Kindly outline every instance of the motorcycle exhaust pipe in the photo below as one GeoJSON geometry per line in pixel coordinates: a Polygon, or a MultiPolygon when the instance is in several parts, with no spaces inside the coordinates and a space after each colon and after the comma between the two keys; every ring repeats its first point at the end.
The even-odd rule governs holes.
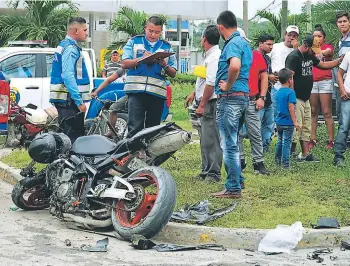
{"type": "Polygon", "coordinates": [[[65,218],[73,221],[80,224],[84,224],[93,226],[97,228],[103,228],[112,225],[112,221],[111,218],[110,218],[106,220],[95,220],[74,215],[73,214],[63,213],[63,217],[65,218]]]}

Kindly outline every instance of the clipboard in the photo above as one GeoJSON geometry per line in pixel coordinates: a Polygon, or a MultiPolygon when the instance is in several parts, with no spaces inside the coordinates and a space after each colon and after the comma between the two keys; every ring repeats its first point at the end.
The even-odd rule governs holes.
{"type": "Polygon", "coordinates": [[[156,52],[147,57],[139,59],[137,62],[137,63],[142,64],[153,64],[156,60],[161,59],[163,59],[175,54],[174,52],[156,52]]]}

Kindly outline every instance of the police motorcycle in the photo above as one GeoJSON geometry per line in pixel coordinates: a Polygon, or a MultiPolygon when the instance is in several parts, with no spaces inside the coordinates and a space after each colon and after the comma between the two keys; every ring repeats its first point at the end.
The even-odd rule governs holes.
{"type": "Polygon", "coordinates": [[[45,168],[37,173],[32,169],[22,173],[25,177],[14,186],[12,193],[12,199],[16,206],[24,210],[40,210],[48,208],[52,215],[62,220],[80,224],[90,229],[113,226],[114,230],[124,239],[128,239],[135,234],[143,235],[147,238],[151,238],[158,234],[168,222],[174,210],[176,199],[176,185],[172,176],[159,166],[167,160],[179,149],[191,141],[191,134],[183,130],[174,123],[169,123],[142,130],[131,138],[124,139],[116,143],[103,136],[95,135],[80,137],[71,145],[70,139],[62,133],[56,133],[52,132],[39,135],[31,142],[28,151],[34,162],[48,164],[45,168]]]}

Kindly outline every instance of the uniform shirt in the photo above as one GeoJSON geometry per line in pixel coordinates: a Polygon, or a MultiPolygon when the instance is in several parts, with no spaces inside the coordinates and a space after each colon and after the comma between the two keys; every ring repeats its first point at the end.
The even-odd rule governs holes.
{"type": "Polygon", "coordinates": [[[267,72],[268,67],[264,58],[262,54],[254,49],[253,54],[253,59],[249,74],[249,80],[248,82],[250,91],[249,96],[255,96],[260,93],[259,92],[259,83],[260,79],[259,75],[263,72],[267,72]]]}
{"type": "Polygon", "coordinates": [[[345,55],[349,50],[350,52],[350,31],[347,36],[343,37],[342,36],[339,40],[338,47],[339,45],[339,56],[345,55]]]}
{"type": "MultiPolygon", "coordinates": [[[[77,106],[83,105],[83,101],[81,96],[79,90],[76,80],[75,73],[76,75],[76,62],[79,58],[79,52],[78,48],[74,45],[68,45],[64,50],[62,56],[62,78],[67,89],[72,99],[77,106]]],[[[75,40],[68,36],[65,37],[71,40],[72,40],[77,44],[75,40]]]]}
{"type": "Polygon", "coordinates": [[[301,100],[306,101],[310,99],[311,91],[313,87],[313,83],[312,68],[313,66],[317,66],[320,62],[314,55],[306,54],[302,54],[298,48],[289,54],[286,60],[286,67],[295,72],[293,78],[294,82],[294,88],[297,98],[301,100]]]}
{"type": "Polygon", "coordinates": [[[291,118],[289,110],[289,104],[291,103],[296,104],[296,95],[294,90],[290,88],[286,87],[281,87],[278,91],[276,95],[277,109],[277,115],[275,121],[277,126],[292,126],[293,124],[292,118],[291,118]]]}
{"type": "MultiPolygon", "coordinates": [[[[350,51],[348,52],[347,52],[342,62],[339,67],[340,68],[346,72],[349,70],[350,58],[350,51]]],[[[345,90],[347,93],[350,93],[350,75],[346,75],[345,78],[344,84],[345,90]]]]}
{"type": "MultiPolygon", "coordinates": [[[[131,37],[131,40],[130,38],[125,46],[124,45],[123,51],[122,60],[129,60],[136,59],[134,56],[134,52],[133,48],[134,44],[134,41],[131,37]]],[[[177,69],[177,61],[175,55],[171,55],[168,60],[168,65],[173,68],[176,69],[177,69]]],[[[145,36],[143,41],[147,41],[149,44],[151,48],[148,52],[152,53],[156,52],[154,48],[157,42],[154,42],[152,43],[147,40],[145,36]]],[[[169,52],[173,52],[172,48],[170,48],[169,52]]]]}
{"type": "Polygon", "coordinates": [[[106,77],[112,76],[111,75],[115,72],[117,72],[117,70],[122,69],[121,64],[118,62],[115,63],[111,61],[107,63],[104,68],[103,71],[106,72],[106,77]]]}
{"type": "Polygon", "coordinates": [[[242,92],[249,93],[249,89],[248,82],[249,72],[252,62],[252,50],[250,45],[245,39],[241,37],[239,32],[235,31],[226,41],[224,46],[219,60],[218,69],[215,85],[215,94],[224,94],[232,92],[242,92]],[[228,77],[228,71],[231,58],[237,58],[241,60],[241,67],[240,72],[237,79],[229,90],[224,92],[220,90],[219,85],[220,80],[227,81],[228,77]]]}
{"type": "MultiPolygon", "coordinates": [[[[218,64],[221,53],[221,50],[220,50],[218,45],[215,45],[206,52],[204,60],[203,65],[206,66],[206,78],[202,78],[198,77],[196,81],[195,91],[196,101],[200,101],[203,96],[205,88],[206,85],[215,86],[216,75],[218,68],[218,64]]],[[[214,92],[211,98],[210,99],[216,98],[217,96],[214,92]]]]}
{"type": "MultiPolygon", "coordinates": [[[[272,73],[276,72],[278,73],[281,69],[285,68],[285,62],[288,55],[293,51],[294,51],[294,48],[290,48],[286,46],[285,46],[284,42],[280,42],[273,45],[273,49],[269,55],[271,59],[271,63],[272,73]]],[[[280,82],[277,82],[274,86],[274,88],[278,90],[281,86],[280,82]]]]}

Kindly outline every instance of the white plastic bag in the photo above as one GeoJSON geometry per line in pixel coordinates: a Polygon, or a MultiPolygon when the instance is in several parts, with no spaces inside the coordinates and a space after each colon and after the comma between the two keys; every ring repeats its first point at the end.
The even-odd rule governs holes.
{"type": "Polygon", "coordinates": [[[290,253],[292,249],[294,249],[301,240],[303,236],[304,230],[301,222],[298,221],[290,226],[283,225],[279,225],[274,229],[268,232],[259,244],[258,251],[264,252],[281,253],[290,253]]]}

